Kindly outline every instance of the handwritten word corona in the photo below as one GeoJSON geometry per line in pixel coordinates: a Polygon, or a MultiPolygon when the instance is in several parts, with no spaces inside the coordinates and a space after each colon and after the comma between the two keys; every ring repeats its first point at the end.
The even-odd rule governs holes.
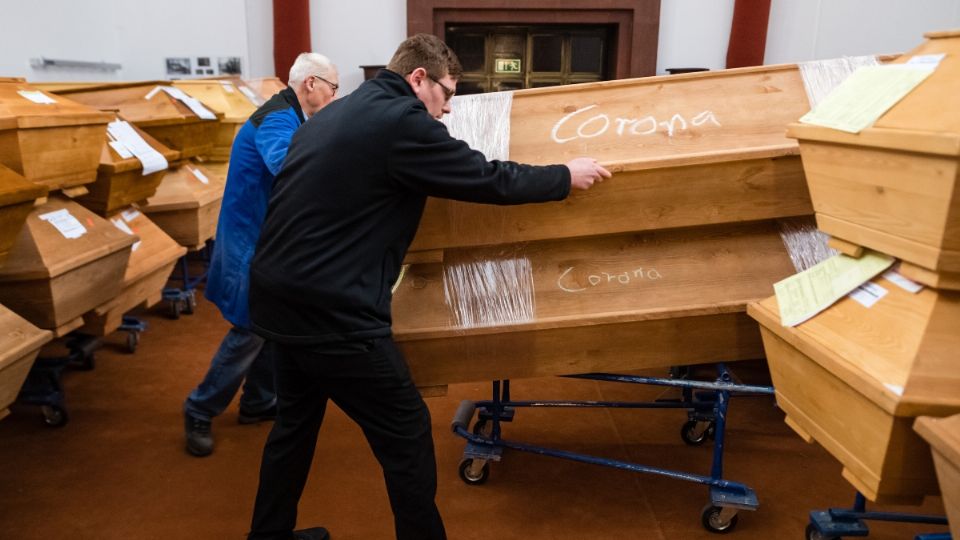
{"type": "Polygon", "coordinates": [[[561,273],[557,281],[557,286],[564,291],[574,293],[584,291],[589,288],[598,286],[607,283],[626,285],[633,281],[646,280],[654,281],[664,278],[656,268],[638,268],[631,271],[625,271],[617,273],[601,272],[591,274],[587,276],[587,282],[590,287],[582,286],[578,283],[564,285],[564,280],[574,269],[574,267],[569,267],[561,273]]]}
{"type": "Polygon", "coordinates": [[[578,139],[586,139],[601,136],[608,132],[612,126],[617,136],[640,136],[653,134],[662,128],[668,137],[673,137],[677,132],[687,130],[691,125],[696,127],[711,123],[718,127],[722,126],[712,111],[707,110],[696,115],[689,121],[680,114],[675,114],[666,121],[659,121],[654,117],[649,115],[641,118],[616,117],[611,120],[610,116],[602,112],[589,117],[580,115],[595,108],[599,105],[593,104],[574,111],[561,118],[554,126],[551,132],[551,137],[556,143],[561,144],[578,139]],[[571,126],[561,135],[561,131],[569,121],[571,126]]]}

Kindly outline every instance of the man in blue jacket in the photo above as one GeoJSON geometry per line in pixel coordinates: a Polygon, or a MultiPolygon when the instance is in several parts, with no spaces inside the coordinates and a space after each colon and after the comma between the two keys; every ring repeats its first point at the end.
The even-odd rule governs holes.
{"type": "Polygon", "coordinates": [[[391,338],[391,291],[429,195],[498,205],[563,200],[573,188],[584,189],[611,174],[590,158],[576,158],[565,165],[533,166],[507,161],[490,161],[462,141],[453,138],[438,119],[451,111],[450,101],[462,68],[453,52],[436,36],[419,34],[402,43],[385,71],[320,112],[294,136],[286,163],[276,182],[251,270],[250,308],[254,331],[269,338],[268,347],[276,354],[278,415],[264,450],[250,540],[287,540],[293,538],[326,538],[326,532],[294,534],[298,502],[306,482],[327,403],[331,400],[360,426],[382,467],[399,540],[444,540],[444,528],[436,503],[436,467],[429,412],[414,384],[404,359],[391,338]]]}
{"type": "Polygon", "coordinates": [[[184,404],[186,449],[193,456],[206,456],[212,453],[214,445],[211,429],[212,418],[223,413],[243,382],[240,404],[239,423],[246,424],[273,419],[277,413],[273,363],[264,346],[264,339],[251,331],[248,300],[250,262],[258,239],[275,177],[284,162],[291,139],[297,130],[307,119],[334,99],[338,85],[338,71],[325,56],[315,53],[301,53],[290,69],[288,87],[279,92],[253,113],[237,134],[232,147],[227,179],[205,291],[206,297],[218,307],[225,319],[233,325],[224,338],[202,382],[191,393],[184,404]]]}

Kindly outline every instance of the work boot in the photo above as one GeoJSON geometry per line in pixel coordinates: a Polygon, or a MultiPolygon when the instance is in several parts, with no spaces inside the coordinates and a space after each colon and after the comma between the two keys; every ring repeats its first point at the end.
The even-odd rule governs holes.
{"type": "Polygon", "coordinates": [[[322,527],[314,527],[316,528],[305,529],[294,531],[294,538],[297,540],[329,540],[330,536],[327,530],[322,527]]]}
{"type": "Polygon", "coordinates": [[[211,422],[193,417],[189,414],[185,413],[185,430],[186,448],[187,452],[194,456],[201,457],[208,456],[213,452],[214,446],[214,442],[211,431],[211,422]]]}
{"type": "Polygon", "coordinates": [[[275,405],[261,412],[254,412],[246,411],[241,407],[239,411],[238,420],[238,424],[253,424],[265,421],[274,421],[277,415],[277,407],[275,405]]]}

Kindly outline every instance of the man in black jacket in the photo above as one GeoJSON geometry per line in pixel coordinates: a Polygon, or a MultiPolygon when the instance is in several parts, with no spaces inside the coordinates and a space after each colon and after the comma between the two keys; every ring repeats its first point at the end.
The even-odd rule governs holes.
{"type": "Polygon", "coordinates": [[[391,289],[418,226],[427,196],[495,204],[516,204],[563,200],[573,188],[586,189],[611,174],[590,158],[578,158],[565,165],[532,166],[506,161],[489,161],[462,141],[452,138],[438,119],[448,112],[461,67],[453,52],[437,37],[421,34],[402,42],[386,70],[343,99],[333,102],[310,120],[294,135],[283,169],[277,177],[251,271],[250,309],[253,327],[273,348],[277,371],[278,417],[265,446],[250,539],[290,539],[296,520],[297,505],[305,485],[327,401],[331,399],[361,427],[384,472],[398,540],[444,540],[444,527],[435,503],[436,471],[430,415],[391,336],[391,289]]]}

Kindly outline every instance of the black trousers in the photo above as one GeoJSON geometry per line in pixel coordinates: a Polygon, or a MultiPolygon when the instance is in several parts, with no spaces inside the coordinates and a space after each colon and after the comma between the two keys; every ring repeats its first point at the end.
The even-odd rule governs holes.
{"type": "Polygon", "coordinates": [[[293,346],[268,342],[276,362],[276,382],[278,398],[278,416],[264,448],[258,489],[249,540],[290,540],[297,518],[297,507],[307,479],[328,400],[332,401],[359,425],[382,468],[394,517],[397,540],[444,540],[446,536],[436,503],[436,464],[429,411],[412,381],[404,358],[390,337],[336,348],[293,346]]]}

